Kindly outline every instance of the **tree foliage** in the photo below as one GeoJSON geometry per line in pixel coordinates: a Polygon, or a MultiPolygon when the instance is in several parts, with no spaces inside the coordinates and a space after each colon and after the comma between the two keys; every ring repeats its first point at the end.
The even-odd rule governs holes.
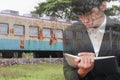
{"type": "Polygon", "coordinates": [[[105,14],[112,16],[116,15],[116,14],[120,13],[120,6],[113,5],[112,8],[108,8],[105,12],[105,14]]]}
{"type": "Polygon", "coordinates": [[[69,3],[70,0],[47,0],[47,2],[39,3],[40,4],[36,7],[35,8],[36,10],[31,13],[36,13],[40,15],[41,17],[43,13],[44,14],[45,14],[49,16],[60,17],[61,17],[65,14],[63,13],[68,13],[70,10],[70,4],[69,6],[70,1],[69,3]]]}
{"type": "MultiPolygon", "coordinates": [[[[41,16],[44,14],[48,16],[50,16],[57,17],[58,19],[58,17],[68,19],[77,19],[77,17],[73,12],[71,8],[70,1],[71,0],[48,0],[45,2],[39,3],[38,6],[35,7],[35,11],[30,12],[33,13],[35,13],[40,15],[41,16]]],[[[120,10],[118,6],[112,6],[112,8],[107,9],[105,13],[108,15],[115,15],[115,12],[120,10]]],[[[108,2],[113,1],[117,1],[115,0],[107,0],[108,2]]]]}

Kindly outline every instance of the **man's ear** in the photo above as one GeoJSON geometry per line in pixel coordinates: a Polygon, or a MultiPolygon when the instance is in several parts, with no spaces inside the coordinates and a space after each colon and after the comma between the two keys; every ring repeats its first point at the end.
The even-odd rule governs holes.
{"type": "Polygon", "coordinates": [[[107,6],[107,2],[105,1],[103,1],[100,7],[101,11],[105,11],[107,6]]]}

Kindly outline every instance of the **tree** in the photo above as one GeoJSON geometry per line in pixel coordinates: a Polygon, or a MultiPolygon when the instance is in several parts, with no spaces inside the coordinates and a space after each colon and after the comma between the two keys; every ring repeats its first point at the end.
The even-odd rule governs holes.
{"type": "Polygon", "coordinates": [[[45,2],[41,3],[40,2],[36,8],[35,6],[35,11],[32,11],[32,13],[35,13],[40,15],[41,16],[44,14],[48,15],[46,16],[51,16],[59,18],[57,17],[61,18],[70,19],[76,19],[76,17],[73,17],[76,15],[71,11],[70,0],[48,0],[45,2]]]}
{"type": "MultiPolygon", "coordinates": [[[[35,7],[35,11],[30,12],[33,13],[35,13],[40,15],[41,17],[44,13],[45,14],[48,16],[58,17],[57,18],[59,17],[60,18],[70,19],[75,20],[73,19],[78,19],[76,15],[75,16],[75,12],[74,14],[71,8],[70,0],[48,0],[45,2],[39,3],[38,6],[35,7]]],[[[120,8],[118,6],[114,6],[111,8],[107,9],[105,13],[108,15],[115,15],[115,12],[120,10],[120,8]]],[[[107,0],[108,2],[113,1],[117,1],[115,0],[107,0]]]]}
{"type": "Polygon", "coordinates": [[[120,6],[113,5],[112,8],[108,8],[105,12],[107,15],[112,16],[116,15],[120,13],[120,6]]]}

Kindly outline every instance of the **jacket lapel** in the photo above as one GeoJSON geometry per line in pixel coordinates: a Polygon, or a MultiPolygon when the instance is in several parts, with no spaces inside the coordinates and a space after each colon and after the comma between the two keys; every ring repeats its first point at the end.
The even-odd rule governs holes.
{"type": "Polygon", "coordinates": [[[111,23],[110,25],[111,22],[109,18],[107,17],[106,25],[105,30],[105,34],[104,32],[103,38],[99,52],[99,55],[97,56],[104,56],[110,54],[107,52],[111,50],[111,45],[112,47],[111,42],[111,41],[110,37],[111,39],[110,35],[110,31],[111,23]]]}
{"type": "MultiPolygon", "coordinates": [[[[94,49],[91,41],[89,35],[87,31],[87,29],[84,29],[83,33],[84,37],[83,41],[84,45],[83,46],[84,50],[83,48],[84,51],[82,52],[94,52],[94,49]]],[[[84,26],[84,28],[85,28],[85,27],[84,26]]]]}

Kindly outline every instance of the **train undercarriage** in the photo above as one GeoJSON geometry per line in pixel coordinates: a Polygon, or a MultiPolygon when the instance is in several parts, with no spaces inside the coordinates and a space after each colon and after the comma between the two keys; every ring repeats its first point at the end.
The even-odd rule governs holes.
{"type": "Polygon", "coordinates": [[[14,50],[10,51],[11,50],[7,51],[0,51],[0,57],[3,58],[30,58],[28,57],[33,58],[51,58],[49,57],[54,58],[62,58],[63,56],[63,52],[61,51],[20,51],[16,50],[18,51],[14,50]]]}

